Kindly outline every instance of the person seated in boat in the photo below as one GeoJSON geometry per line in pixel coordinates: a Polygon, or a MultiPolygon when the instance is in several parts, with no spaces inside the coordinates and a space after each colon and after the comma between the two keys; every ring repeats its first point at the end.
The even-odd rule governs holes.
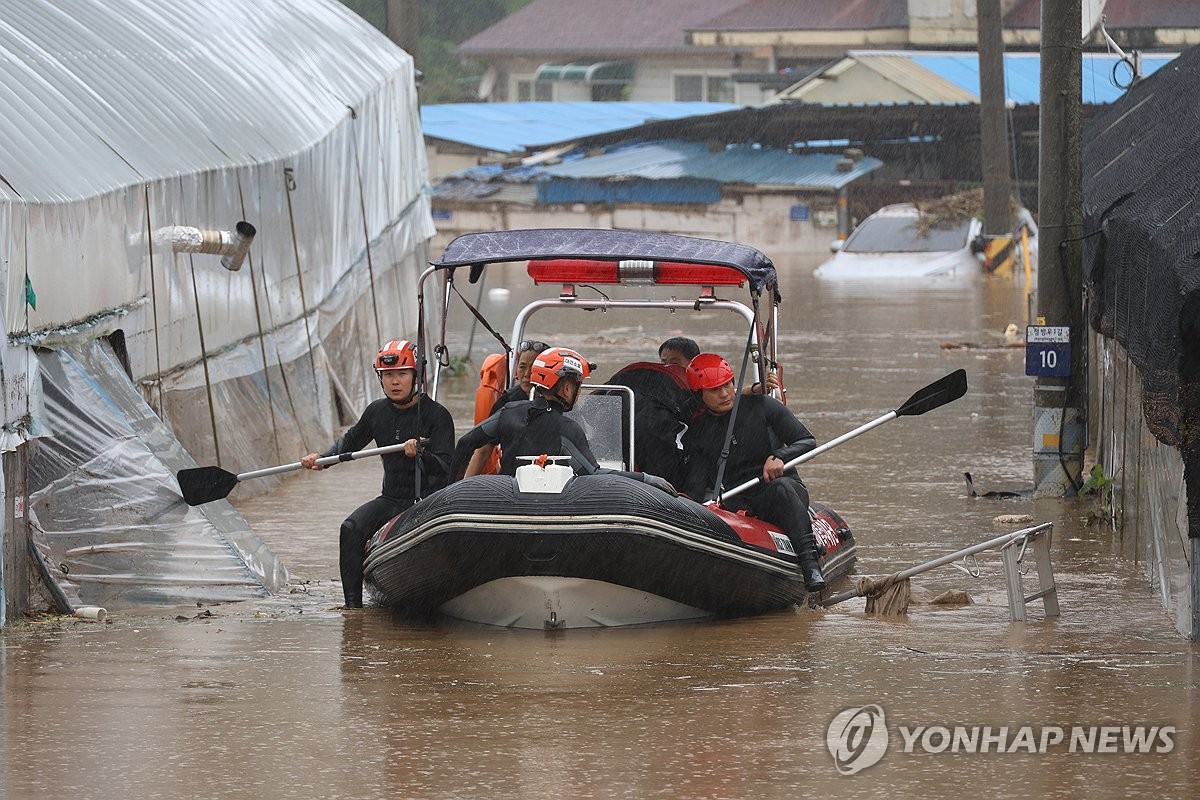
{"type": "Polygon", "coordinates": [[[363,564],[366,542],[385,522],[409,508],[419,499],[445,486],[449,476],[449,466],[454,444],[454,423],[449,410],[417,390],[416,347],[405,339],[386,342],[376,355],[373,367],[386,397],[370,402],[356,423],[322,453],[310,453],[300,460],[306,469],[321,470],[316,459],[357,451],[373,439],[380,447],[404,443],[404,451],[385,454],[381,457],[384,471],[381,494],[354,510],[340,527],[339,564],[346,608],[361,608],[363,604],[363,564]]]}
{"type": "Polygon", "coordinates": [[[666,340],[658,346],[659,363],[666,365],[675,365],[685,370],[691,360],[700,353],[700,348],[694,340],[683,336],[676,336],[666,340]]]}
{"type": "Polygon", "coordinates": [[[591,374],[592,366],[577,352],[568,348],[551,347],[538,355],[530,369],[535,399],[510,402],[493,415],[464,434],[455,449],[451,470],[454,480],[475,475],[473,454],[485,444],[499,444],[501,451],[500,474],[514,476],[521,456],[569,455],[575,474],[616,474],[638,480],[672,495],[676,494],[674,487],[665,479],[651,474],[604,469],[600,467],[579,424],[564,414],[574,407],[584,380],[591,374]]]}
{"type": "Polygon", "coordinates": [[[533,386],[531,379],[533,363],[537,356],[551,347],[546,343],[536,340],[526,340],[520,342],[517,349],[517,358],[515,366],[515,383],[496,400],[491,409],[490,414],[494,414],[510,402],[530,399],[533,386]]]}
{"type": "Polygon", "coordinates": [[[682,491],[695,500],[713,500],[722,453],[728,441],[729,451],[721,478],[722,485],[737,485],[757,477],[762,482],[730,499],[726,506],[732,510],[748,510],[759,518],[778,526],[789,538],[797,556],[800,575],[810,593],[825,589],[809,512],[809,494],[794,468],[785,470],[785,463],[815,448],[814,436],[782,403],[767,395],[736,396],[733,370],[725,359],[713,353],[700,353],[690,363],[687,369],[689,387],[697,394],[703,407],[693,419],[683,438],[686,465],[682,491]],[[737,399],[732,439],[726,434],[737,399]]]}
{"type": "MultiPolygon", "coordinates": [[[[685,370],[693,358],[700,354],[700,348],[694,340],[681,336],[669,338],[660,344],[658,350],[660,362],[665,365],[676,365],[685,370]]],[[[779,388],[780,384],[776,373],[773,369],[767,373],[765,385],[761,382],[754,382],[750,385],[743,388],[743,394],[768,394],[779,388]]]]}
{"type": "MultiPolygon", "coordinates": [[[[627,388],[634,394],[634,432],[636,463],[632,468],[661,476],[673,484],[681,481],[683,463],[681,437],[692,417],[699,409],[697,398],[688,388],[685,370],[677,365],[648,362],[635,362],[620,369],[603,383],[627,388]]],[[[623,425],[622,436],[628,437],[628,428],[623,425]]],[[[598,394],[608,394],[610,390],[598,390],[598,394]]]]}
{"type": "MultiPolygon", "coordinates": [[[[536,357],[549,348],[547,343],[536,340],[526,340],[519,343],[515,366],[515,383],[496,398],[486,416],[477,416],[476,423],[481,422],[488,417],[495,414],[508,403],[529,399],[533,388],[530,378],[533,363],[536,357]]],[[[487,444],[476,451],[466,473],[472,475],[496,471],[493,456],[497,446],[493,444],[487,444]]]]}

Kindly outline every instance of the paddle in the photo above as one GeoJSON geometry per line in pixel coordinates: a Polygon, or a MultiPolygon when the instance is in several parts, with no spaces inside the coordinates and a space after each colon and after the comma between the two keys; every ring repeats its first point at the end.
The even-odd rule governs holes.
{"type": "MultiPolygon", "coordinates": [[[[964,369],[959,369],[917,391],[897,409],[834,439],[786,463],[783,468],[790,469],[813,458],[846,441],[900,416],[917,416],[946,404],[963,396],[967,389],[966,373],[964,369]]],[[[721,500],[725,500],[760,483],[762,478],[755,478],[736,486],[723,493],[721,500]]]]}
{"type": "MultiPolygon", "coordinates": [[[[236,485],[242,481],[300,469],[304,467],[300,461],[288,464],[242,473],[235,474],[214,466],[193,468],[181,470],[177,476],[184,500],[191,507],[227,497],[236,485]]],[[[326,466],[367,456],[379,455],[402,451],[405,443],[391,445],[324,457],[315,460],[317,465],[326,466]]]]}

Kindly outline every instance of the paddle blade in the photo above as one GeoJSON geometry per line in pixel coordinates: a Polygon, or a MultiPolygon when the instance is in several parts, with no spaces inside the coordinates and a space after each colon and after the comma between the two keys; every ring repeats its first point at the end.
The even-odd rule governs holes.
{"type": "Polygon", "coordinates": [[[895,412],[897,416],[911,416],[920,415],[960,398],[966,393],[967,383],[965,370],[959,369],[917,391],[895,412]]]}
{"type": "Polygon", "coordinates": [[[237,475],[217,467],[201,467],[181,470],[176,476],[185,502],[192,507],[227,497],[238,482],[237,475]]]}

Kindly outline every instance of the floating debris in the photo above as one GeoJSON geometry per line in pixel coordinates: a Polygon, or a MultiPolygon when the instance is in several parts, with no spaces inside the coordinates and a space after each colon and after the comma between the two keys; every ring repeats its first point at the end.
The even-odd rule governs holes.
{"type": "Polygon", "coordinates": [[[929,600],[929,604],[934,605],[972,605],[973,601],[967,592],[960,590],[948,590],[929,600]]]}

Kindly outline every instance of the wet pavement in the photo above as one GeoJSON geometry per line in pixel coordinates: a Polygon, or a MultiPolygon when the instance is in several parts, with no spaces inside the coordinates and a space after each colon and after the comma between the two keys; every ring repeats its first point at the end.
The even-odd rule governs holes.
{"type": "MultiPolygon", "coordinates": [[[[962,589],[973,604],[949,608],[916,601],[904,618],[866,615],[860,598],[826,610],[801,609],[749,619],[554,633],[406,622],[381,609],[339,611],[335,540],[341,517],[379,490],[378,462],[352,462],[321,473],[296,475],[274,494],[235,503],[293,574],[288,592],[245,604],[113,614],[108,624],[57,619],[7,631],[0,638],[3,796],[342,798],[789,798],[810,795],[924,797],[1184,797],[1200,782],[1197,646],[1179,638],[1138,565],[1120,558],[1111,531],[1086,524],[1096,500],[972,499],[961,474],[970,471],[979,490],[1032,488],[1032,379],[1024,376],[1023,350],[1001,347],[1007,323],[1026,324],[1021,287],[999,281],[944,288],[821,287],[808,276],[813,264],[783,264],[783,359],[790,406],[824,442],[896,408],[917,389],[962,366],[971,386],[965,398],[921,417],[900,418],[840,446],[801,468],[813,497],[841,512],[857,535],[860,574],[886,575],[1013,529],[993,521],[1001,514],[1054,523],[1052,555],[1063,615],[1048,621],[1035,601],[1027,623],[1011,623],[999,555],[980,554],[973,577],[948,565],[914,579],[916,600],[962,589]],[[889,738],[879,762],[844,776],[827,747],[827,732],[841,712],[875,706],[889,738]],[[996,346],[943,349],[944,341],[996,346]]],[[[557,312],[535,320],[531,335],[578,348],[607,375],[626,362],[654,356],[657,342],[677,329],[726,354],[744,338],[709,314],[696,327],[679,316],[591,315],[580,325],[557,312]]],[[[453,380],[443,397],[465,430],[473,381],[453,380]]],[[[526,291],[509,270],[510,303],[488,309],[507,328],[526,291]]],[[[465,350],[469,317],[462,315],[455,351],[465,350]]],[[[486,345],[476,331],[475,363],[486,345]]]]}

